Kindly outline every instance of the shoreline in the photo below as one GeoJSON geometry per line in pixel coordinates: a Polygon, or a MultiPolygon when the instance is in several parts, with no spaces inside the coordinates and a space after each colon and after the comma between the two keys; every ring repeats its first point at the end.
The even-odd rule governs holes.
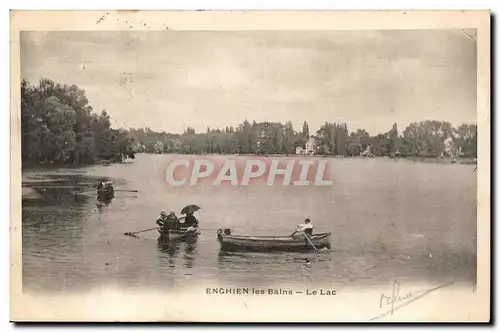
{"type": "Polygon", "coordinates": [[[105,167],[109,166],[113,164],[123,164],[132,163],[131,158],[118,162],[120,161],[99,160],[92,163],[72,164],[74,163],[63,164],[65,163],[59,164],[21,164],[21,171],[27,171],[35,169],[37,170],[44,169],[48,170],[64,168],[69,169],[74,169],[81,168],[90,167],[98,165],[105,167]]]}
{"type": "MultiPolygon", "coordinates": [[[[209,154],[195,154],[173,153],[161,153],[160,155],[171,155],[194,156],[208,157],[211,156],[222,156],[249,157],[271,158],[284,157],[316,158],[331,159],[365,159],[370,160],[374,159],[391,160],[397,161],[398,160],[403,160],[426,163],[447,164],[472,165],[477,165],[477,158],[457,158],[445,157],[441,158],[431,157],[418,157],[414,156],[408,157],[398,157],[380,156],[366,157],[360,156],[322,155],[318,154],[318,155],[276,154],[261,155],[255,154],[217,154],[213,153],[209,154]]],[[[155,153],[141,152],[136,154],[157,154],[155,153]]]]}
{"type": "MultiPolygon", "coordinates": [[[[360,156],[343,156],[339,155],[335,156],[331,155],[319,155],[275,154],[262,155],[252,154],[194,154],[172,153],[161,153],[160,155],[172,155],[195,156],[203,157],[216,156],[250,157],[268,158],[287,157],[313,158],[334,159],[365,159],[370,160],[374,159],[391,160],[402,160],[425,163],[446,164],[473,165],[477,165],[477,158],[455,158],[445,157],[441,158],[429,157],[417,157],[413,156],[409,157],[399,157],[379,156],[368,157],[360,156]]],[[[47,170],[64,168],[71,169],[75,169],[95,166],[99,165],[106,167],[116,164],[127,164],[133,162],[129,160],[125,160],[121,162],[111,162],[101,160],[93,163],[79,164],[36,164],[22,165],[21,171],[39,170],[43,169],[47,170]]],[[[135,154],[157,154],[155,153],[139,152],[135,154]]]]}

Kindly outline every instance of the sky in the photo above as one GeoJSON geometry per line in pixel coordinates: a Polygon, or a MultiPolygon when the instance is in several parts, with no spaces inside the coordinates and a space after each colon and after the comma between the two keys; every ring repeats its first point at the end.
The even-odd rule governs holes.
{"type": "Polygon", "coordinates": [[[35,84],[43,77],[65,84],[75,84],[84,89],[95,112],[105,110],[111,115],[113,127],[149,129],[181,134],[189,125],[199,132],[212,128],[239,125],[243,120],[292,122],[296,130],[301,130],[303,121],[307,121],[311,132],[315,131],[325,122],[346,122],[350,131],[362,128],[373,134],[387,132],[395,121],[401,130],[411,122],[429,119],[448,121],[455,125],[463,123],[476,123],[476,51],[475,30],[305,31],[165,31],[92,32],[21,32],[21,77],[35,84]]]}

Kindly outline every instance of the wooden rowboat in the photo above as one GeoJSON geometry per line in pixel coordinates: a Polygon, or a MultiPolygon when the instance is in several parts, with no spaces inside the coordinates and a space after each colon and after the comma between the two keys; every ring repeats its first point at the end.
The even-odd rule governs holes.
{"type": "Polygon", "coordinates": [[[111,186],[107,186],[103,188],[97,190],[97,197],[99,201],[105,201],[103,202],[110,201],[114,198],[114,188],[111,186]]]}
{"type": "Polygon", "coordinates": [[[309,238],[314,245],[314,248],[308,240],[303,237],[296,238],[291,236],[249,236],[231,235],[230,229],[218,229],[217,234],[218,240],[222,251],[305,251],[317,249],[330,248],[330,239],[331,233],[320,233],[312,235],[309,238]]]}
{"type": "Polygon", "coordinates": [[[190,239],[197,238],[200,233],[198,229],[194,229],[190,230],[184,229],[180,228],[182,229],[172,230],[166,230],[158,229],[158,231],[160,235],[160,240],[165,241],[172,241],[184,239],[190,239]]]}

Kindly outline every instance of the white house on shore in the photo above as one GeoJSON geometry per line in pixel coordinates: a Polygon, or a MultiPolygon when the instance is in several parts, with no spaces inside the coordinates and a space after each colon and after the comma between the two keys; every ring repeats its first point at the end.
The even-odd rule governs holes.
{"type": "Polygon", "coordinates": [[[316,151],[316,139],[315,141],[314,137],[310,137],[307,141],[304,147],[300,146],[296,147],[296,154],[299,155],[314,155],[316,151]]]}
{"type": "Polygon", "coordinates": [[[370,144],[365,150],[360,153],[360,156],[365,157],[373,157],[372,148],[370,144]]]}
{"type": "Polygon", "coordinates": [[[444,143],[444,153],[442,153],[441,157],[446,157],[444,156],[455,158],[459,157],[463,155],[461,148],[456,146],[455,141],[456,136],[454,134],[454,137],[448,137],[448,138],[444,140],[443,145],[444,143]]]}

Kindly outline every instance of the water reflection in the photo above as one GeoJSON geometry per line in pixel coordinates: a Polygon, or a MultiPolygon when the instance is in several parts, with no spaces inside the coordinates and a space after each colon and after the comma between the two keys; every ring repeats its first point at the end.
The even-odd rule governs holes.
{"type": "Polygon", "coordinates": [[[32,179],[23,184],[23,193],[29,193],[23,196],[22,204],[23,208],[22,218],[23,244],[23,264],[31,267],[23,272],[23,286],[27,287],[35,285],[50,289],[55,286],[51,282],[51,278],[57,278],[64,282],[58,283],[57,288],[67,288],[82,281],[80,277],[75,277],[74,271],[68,261],[69,253],[78,253],[82,246],[82,238],[85,231],[85,222],[90,212],[88,206],[89,196],[74,194],[83,188],[78,184],[87,179],[77,174],[76,176],[48,176],[44,179],[32,179]]]}
{"type": "MultiPolygon", "coordinates": [[[[159,238],[157,242],[157,246],[160,252],[161,253],[167,255],[169,262],[169,267],[175,267],[175,260],[182,252],[182,260],[184,268],[193,268],[196,256],[198,252],[197,249],[197,239],[191,239],[172,241],[166,241],[159,238]]],[[[165,257],[164,255],[161,256],[165,257]]]]}
{"type": "Polygon", "coordinates": [[[161,253],[167,254],[170,257],[174,257],[178,256],[180,246],[180,242],[163,241],[162,239],[158,239],[157,244],[157,246],[161,253]]]}

